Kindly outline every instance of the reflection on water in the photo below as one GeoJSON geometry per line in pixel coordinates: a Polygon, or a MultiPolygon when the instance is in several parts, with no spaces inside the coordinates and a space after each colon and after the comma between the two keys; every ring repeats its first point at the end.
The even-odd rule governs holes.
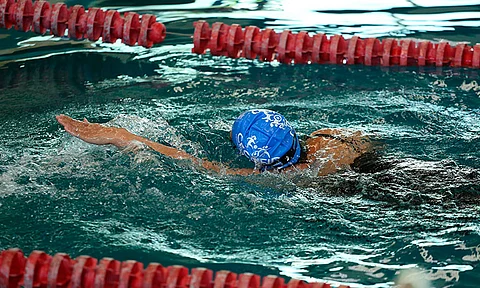
{"type": "MultiPolygon", "coordinates": [[[[329,34],[343,34],[347,39],[351,34],[363,37],[383,37],[387,36],[400,37],[406,36],[420,39],[458,41],[476,43],[480,32],[480,6],[478,2],[470,0],[456,1],[454,6],[448,1],[380,1],[370,0],[346,2],[338,1],[323,1],[299,3],[293,0],[275,1],[212,1],[175,1],[161,2],[137,1],[133,3],[106,0],[104,1],[66,1],[68,5],[81,4],[87,7],[97,6],[125,11],[136,11],[140,13],[152,13],[157,16],[157,20],[166,23],[169,34],[164,44],[191,43],[192,25],[195,20],[204,19],[210,22],[223,21],[230,24],[236,23],[242,26],[254,25],[263,28],[267,27],[279,30],[289,29],[295,31],[321,32],[329,34]]],[[[64,40],[59,43],[57,38],[52,39],[48,37],[37,43],[29,43],[30,47],[18,49],[17,43],[31,38],[33,33],[28,33],[0,30],[0,37],[3,38],[0,47],[0,66],[4,60],[26,58],[38,55],[35,51],[44,51],[44,46],[50,46],[53,53],[63,53],[68,50],[95,49],[96,45],[89,45],[82,41],[72,41],[77,44],[69,43],[64,40]],[[59,50],[58,44],[64,46],[59,50]],[[7,55],[14,53],[13,57],[7,55]]],[[[125,46],[125,52],[132,52],[125,46]]]]}
{"type": "Polygon", "coordinates": [[[134,56],[127,54],[76,53],[18,63],[9,63],[0,69],[0,113],[4,116],[21,111],[26,112],[40,112],[53,107],[59,107],[73,101],[83,103],[89,100],[84,98],[87,91],[91,89],[94,82],[98,90],[101,82],[103,90],[111,88],[117,89],[123,85],[155,85],[160,86],[165,85],[163,80],[155,81],[151,78],[147,81],[142,81],[142,78],[154,75],[158,66],[152,63],[143,61],[132,61],[134,56]],[[22,99],[29,99],[28,103],[24,103],[22,99]],[[106,78],[108,81],[103,82],[106,78]]]}
{"type": "MultiPolygon", "coordinates": [[[[86,254],[161,263],[167,265],[203,266],[216,270],[226,269],[241,273],[246,271],[349,284],[355,287],[390,287],[400,272],[413,268],[423,271],[434,287],[477,287],[480,258],[480,152],[478,145],[480,130],[479,71],[464,69],[407,68],[391,67],[293,66],[191,54],[191,38],[170,34],[163,45],[149,49],[36,36],[32,34],[1,30],[0,57],[0,231],[0,249],[17,246],[27,251],[39,248],[51,253],[61,251],[75,255],[86,254]],[[249,164],[232,149],[228,134],[233,120],[242,111],[252,107],[274,109],[287,116],[301,135],[323,127],[361,129],[376,139],[382,147],[377,158],[368,159],[356,170],[320,178],[303,173],[283,175],[266,174],[243,178],[212,174],[190,167],[190,163],[169,159],[149,150],[134,153],[86,144],[64,133],[53,118],[59,113],[124,127],[157,141],[185,149],[194,154],[240,167],[249,164]]],[[[404,1],[310,2],[300,6],[297,1],[212,1],[171,1],[169,5],[150,2],[87,1],[66,3],[114,7],[153,13],[174,33],[192,34],[191,22],[200,19],[276,28],[378,36],[407,35],[418,38],[478,41],[478,7],[474,1],[436,1],[404,1]]]]}
{"type": "Polygon", "coordinates": [[[1,124],[0,167],[1,214],[7,224],[22,218],[22,225],[14,227],[0,224],[6,233],[0,245],[22,247],[26,250],[42,247],[57,251],[153,261],[269,274],[274,273],[309,280],[326,280],[333,283],[348,283],[354,286],[373,285],[387,287],[400,271],[419,266],[436,286],[475,283],[478,262],[480,182],[477,141],[480,129],[479,100],[469,79],[478,75],[464,69],[420,74],[415,69],[385,70],[377,67],[285,66],[192,55],[186,45],[174,47],[153,49],[147,54],[77,53],[25,62],[20,70],[13,62],[2,85],[4,116],[1,124]],[[213,175],[191,168],[189,164],[169,159],[147,150],[134,154],[86,144],[65,134],[54,121],[54,114],[65,113],[75,117],[121,126],[157,141],[184,148],[195,154],[234,165],[249,165],[237,156],[228,139],[229,126],[238,113],[250,107],[275,109],[288,116],[301,135],[322,127],[346,127],[365,131],[378,139],[384,147],[378,160],[364,163],[360,170],[319,178],[303,173],[283,176],[268,174],[244,178],[213,175]],[[43,234],[17,237],[29,229],[43,229],[43,234]],[[52,223],[62,234],[51,232],[52,223]]]}

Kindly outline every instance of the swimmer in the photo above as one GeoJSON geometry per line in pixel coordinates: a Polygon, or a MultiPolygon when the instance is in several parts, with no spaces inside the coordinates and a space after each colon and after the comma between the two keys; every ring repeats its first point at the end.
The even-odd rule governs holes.
{"type": "Polygon", "coordinates": [[[334,173],[341,170],[350,169],[359,158],[372,150],[371,141],[359,132],[351,133],[338,129],[323,129],[315,131],[301,141],[294,129],[282,115],[274,111],[262,109],[244,111],[234,122],[230,135],[233,142],[239,152],[255,164],[255,169],[239,168],[230,168],[219,163],[198,158],[184,151],[158,143],[134,134],[123,128],[108,127],[95,123],[89,123],[86,118],[82,121],[75,120],[65,115],[56,116],[57,121],[61,124],[68,133],[86,142],[99,145],[113,145],[119,148],[127,148],[137,143],[141,143],[166,156],[176,159],[187,159],[206,169],[221,173],[236,175],[247,175],[259,173],[266,171],[279,171],[300,170],[312,168],[318,169],[318,175],[322,176],[334,173]]]}

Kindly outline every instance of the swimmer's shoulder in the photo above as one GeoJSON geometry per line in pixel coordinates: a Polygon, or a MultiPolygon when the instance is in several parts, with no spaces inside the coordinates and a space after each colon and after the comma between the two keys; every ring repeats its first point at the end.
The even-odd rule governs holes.
{"type": "Polygon", "coordinates": [[[306,169],[312,166],[317,166],[319,170],[317,175],[322,176],[335,173],[342,170],[352,169],[362,156],[370,153],[375,150],[374,145],[370,138],[361,131],[353,131],[346,129],[338,129],[327,128],[317,130],[306,136],[302,140],[305,155],[298,165],[298,169],[306,169]]]}
{"type": "Polygon", "coordinates": [[[320,149],[335,149],[355,152],[357,154],[363,154],[372,151],[374,145],[370,137],[361,131],[354,131],[347,129],[337,129],[327,128],[323,129],[320,129],[313,132],[309,135],[305,137],[304,142],[309,148],[315,148],[308,153],[314,153],[320,149]]]}

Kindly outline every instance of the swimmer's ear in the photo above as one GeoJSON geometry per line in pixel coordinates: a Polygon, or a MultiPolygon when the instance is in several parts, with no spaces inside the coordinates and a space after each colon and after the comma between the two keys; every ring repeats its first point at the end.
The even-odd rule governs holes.
{"type": "Polygon", "coordinates": [[[85,117],[83,120],[84,123],[90,123],[85,117]]]}

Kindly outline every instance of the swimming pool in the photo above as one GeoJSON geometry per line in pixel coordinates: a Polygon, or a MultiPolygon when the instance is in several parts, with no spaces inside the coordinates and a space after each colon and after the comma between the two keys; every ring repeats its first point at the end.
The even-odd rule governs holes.
{"type": "MultiPolygon", "coordinates": [[[[0,249],[19,246],[27,253],[34,249],[98,257],[109,256],[122,260],[131,259],[231,271],[275,275],[348,284],[354,287],[390,287],[397,272],[415,266],[425,270],[435,287],[475,287],[479,279],[480,243],[480,167],[479,163],[480,105],[478,69],[414,68],[317,65],[289,65],[191,54],[191,45],[192,22],[199,19],[298,31],[356,34],[362,37],[403,36],[432,40],[444,38],[450,41],[478,41],[478,8],[473,1],[439,2],[432,8],[427,1],[383,2],[332,3],[296,5],[288,1],[199,1],[175,5],[156,5],[145,1],[137,4],[127,3],[121,9],[152,13],[171,30],[164,43],[151,49],[53,38],[0,29],[0,230],[0,249]],[[175,161],[148,150],[132,153],[120,152],[113,148],[88,145],[66,134],[56,122],[54,116],[62,113],[81,119],[121,126],[157,141],[183,148],[196,155],[242,167],[249,163],[236,154],[229,140],[229,130],[234,119],[244,110],[255,107],[272,109],[284,114],[301,135],[325,127],[363,130],[377,140],[383,148],[376,170],[369,173],[349,172],[318,178],[307,172],[290,175],[267,174],[247,177],[222,176],[191,168],[188,162],[175,161]]],[[[89,2],[66,3],[118,8],[113,1],[89,2]]]]}

